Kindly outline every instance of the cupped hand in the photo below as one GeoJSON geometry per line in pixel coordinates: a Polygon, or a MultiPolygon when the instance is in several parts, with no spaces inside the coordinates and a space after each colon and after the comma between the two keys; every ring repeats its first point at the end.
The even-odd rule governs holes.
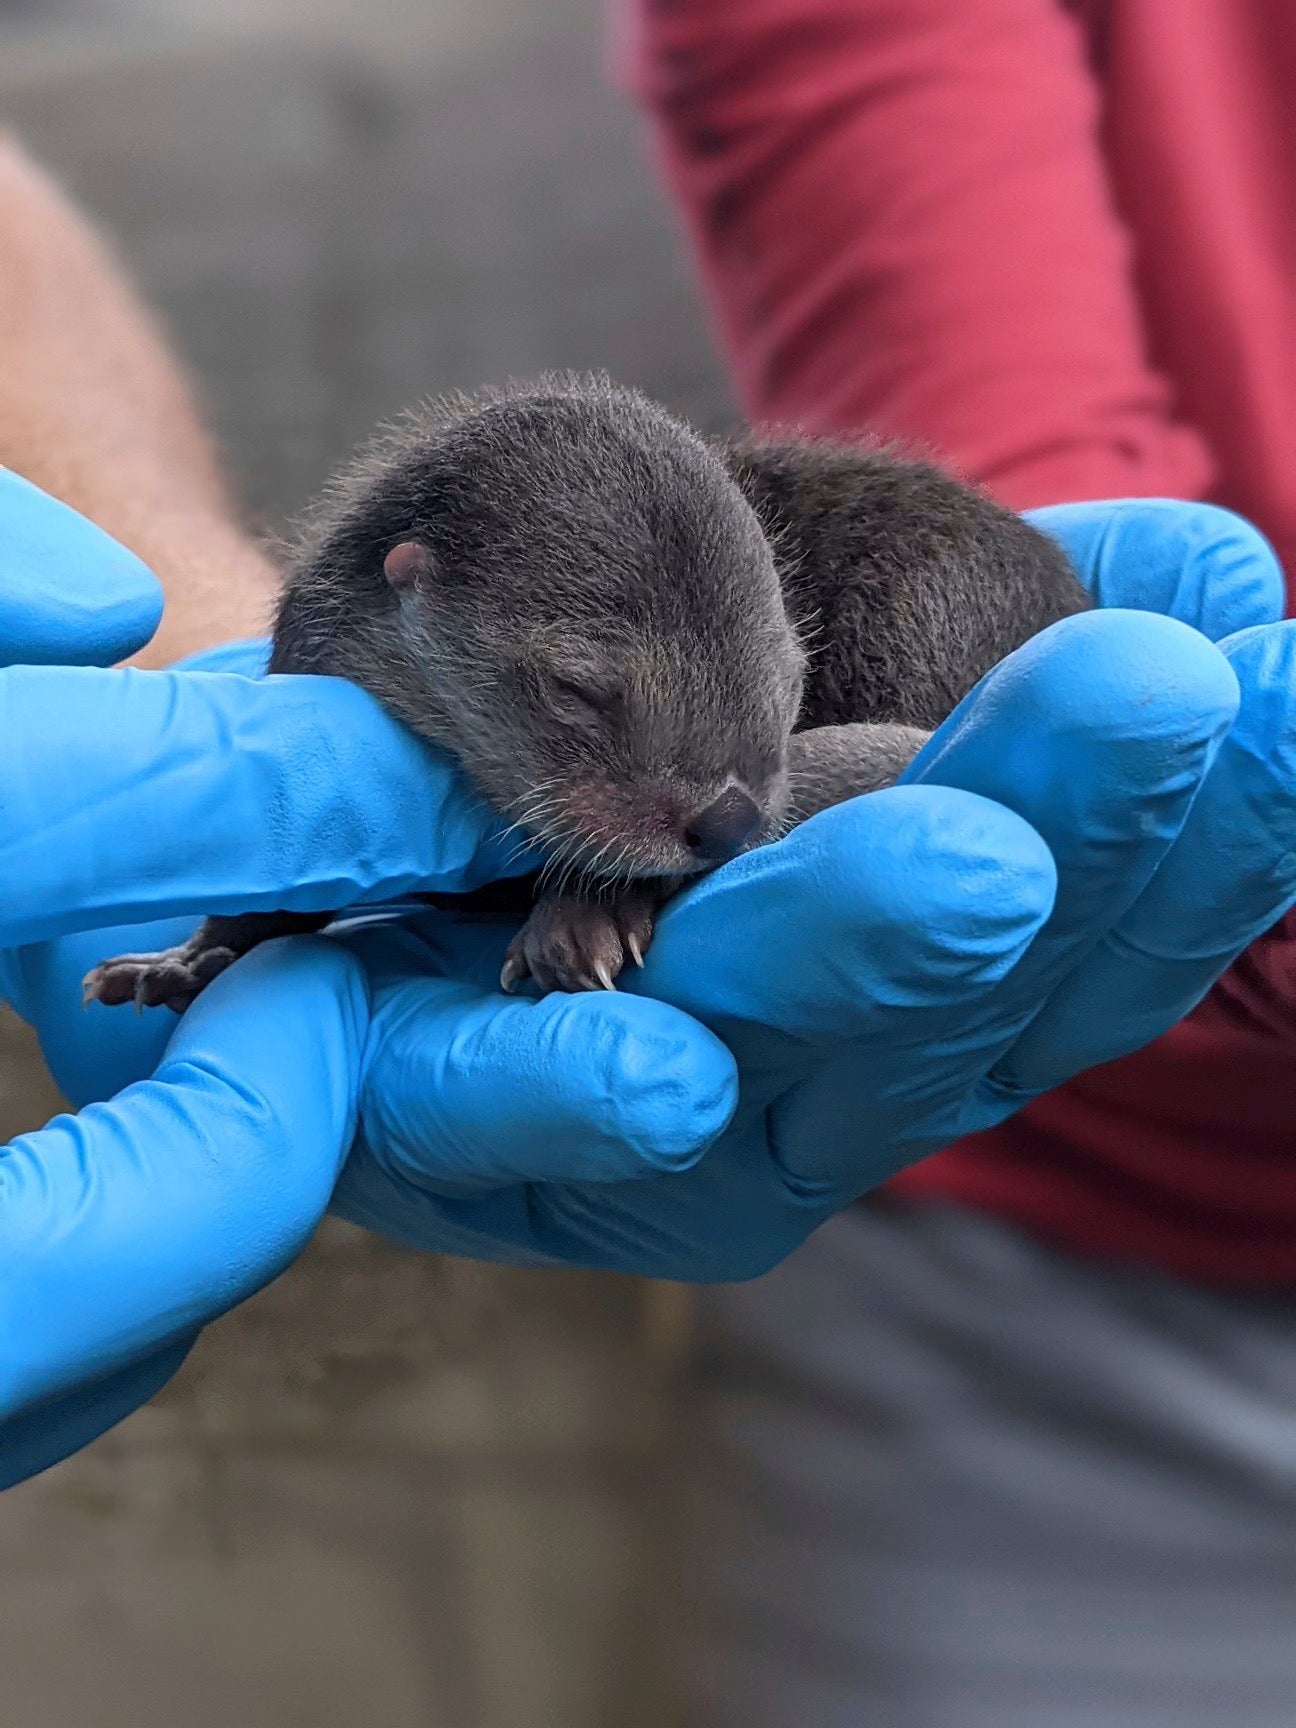
{"type": "MultiPolygon", "coordinates": [[[[322,1211],[354,1128],[368,1012],[367,983],[356,961],[335,945],[318,941],[267,952],[157,1046],[120,1095],[13,1141],[0,1152],[0,1486],[19,1479],[77,1448],[150,1395],[180,1364],[200,1324],[272,1277],[302,1245],[322,1211]],[[276,1196],[273,1207],[230,1208],[230,1196],[243,1183],[276,1196]]],[[[97,683],[100,673],[68,670],[118,658],[147,642],[161,616],[161,592],[145,567],[88,523],[10,473],[0,475],[0,712],[4,719],[0,814],[0,941],[10,942],[69,915],[64,821],[94,799],[95,787],[59,750],[66,727],[83,729],[82,759],[106,745],[94,703],[71,709],[60,700],[66,681],[97,683]]],[[[77,873],[89,882],[115,836],[100,855],[91,850],[77,873]]],[[[9,955],[4,969],[13,999],[16,970],[9,955]]]]}
{"type": "MultiPolygon", "coordinates": [[[[419,1247],[514,1262],[595,1265],[696,1280],[747,1276],[778,1260],[833,1210],[952,1137],[1000,1119],[1044,1087],[1155,1036],[1195,1002],[1234,955],[1296,897],[1287,837],[1293,803],[1292,630],[1278,623],[1282,589],[1271,553],[1244,523],[1208,507],[1136,503],[1042,512],[1108,610],[1058,625],[996,670],[933,740],[902,787],[823,814],[784,841],[718,871],[670,906],[634,992],[523,1003],[494,989],[508,929],[440,914],[357,932],[348,944],[365,962],[373,1006],[358,1138],[334,1192],[338,1211],[419,1247]]],[[[117,888],[94,903],[98,918],[145,872],[161,905],[189,913],[251,905],[329,905],[349,882],[358,900],[436,883],[435,823],[405,840],[414,776],[384,780],[358,826],[352,782],[326,778],[291,814],[250,888],[229,887],[241,830],[218,792],[230,842],[204,873],[140,833],[115,864],[117,888]],[[299,823],[317,798],[343,815],[299,823]],[[370,841],[390,835],[397,868],[370,841]],[[307,886],[288,898],[298,860],[307,886]]],[[[11,958],[13,984],[72,1096],[100,1097],[150,1069],[174,1025],[167,1014],[71,1013],[81,973],[104,952],[173,940],[175,924],[42,941],[11,958]]],[[[441,883],[464,887],[495,872],[503,853],[487,821],[441,883]]],[[[238,706],[251,679],[215,675],[174,686],[238,706]]],[[[254,856],[265,860],[264,805],[253,799],[241,818],[254,856]]],[[[121,810],[149,808],[147,781],[122,793],[121,810]]],[[[294,705],[333,700],[279,679],[294,705]]]]}
{"type": "MultiPolygon", "coordinates": [[[[0,991],[37,1029],[56,1078],[82,1111],[14,1141],[0,1153],[0,1485],[23,1478],[79,1447],[149,1397],[176,1370],[202,1324],[274,1277],[302,1247],[323,1214],[354,1133],[369,1024],[369,985],[359,961],[342,945],[319,938],[269,945],[220,979],[185,1016],[80,1008],[79,977],[92,962],[129,944],[166,944],[209,909],[318,908],[398,894],[413,885],[456,890],[500,874],[512,843],[451,770],[351,686],[324,679],[262,679],[264,644],[210,655],[210,672],[165,674],[95,669],[147,641],[161,613],[157,584],[136,560],[73,513],[12,475],[0,473],[0,753],[0,991]]],[[[564,1094],[565,1128],[597,1163],[605,1091],[621,1089],[623,1062],[638,1072],[679,1066],[672,1085],[689,1100],[676,1139],[709,1133],[704,1093],[732,1090],[732,1062],[711,1035],[660,1003],[616,1004],[584,1123],[583,1075],[564,1094]]],[[[517,1110],[506,1124],[494,1074],[445,1103],[462,1148],[487,1163],[544,1127],[517,1110]]],[[[514,1021],[515,1093],[549,1060],[539,1023],[514,1021]]],[[[635,1163],[648,1132],[631,1127],[627,1145],[607,1144],[608,1157],[635,1163]]]]}
{"type": "MultiPolygon", "coordinates": [[[[1210,507],[1153,501],[1055,508],[1036,517],[1069,551],[1103,608],[1055,626],[995,670],[940,730],[899,787],[821,814],[780,843],[735,861],[676,898],[662,917],[644,970],[625,987],[681,1010],[720,1037],[738,1067],[738,1106],[700,1159],[646,1149],[638,1183],[592,1180],[578,1137],[547,1151],[542,1165],[464,1146],[441,1101],[510,1061],[503,1021],[485,1008],[508,933],[440,918],[358,939],[374,985],[374,1048],[361,1106],[362,1139],[343,1172],[334,1204],[344,1214],[409,1244],[483,1258],[598,1266],[689,1280],[733,1280],[770,1267],[833,1211],[954,1138],[998,1122],[1043,1090],[1153,1039],[1188,1011],[1238,953],[1296,899],[1296,625],[1283,624],[1281,575],[1266,543],[1237,517],[1210,507]],[[466,1001],[482,1016],[471,1036],[456,1035],[466,1001]]],[[[552,1058],[535,1083],[539,1111],[584,1069],[594,1006],[561,996],[515,1011],[542,1021],[552,1058]]],[[[609,1124],[638,1096],[634,1088],[607,1098],[609,1124]]]]}

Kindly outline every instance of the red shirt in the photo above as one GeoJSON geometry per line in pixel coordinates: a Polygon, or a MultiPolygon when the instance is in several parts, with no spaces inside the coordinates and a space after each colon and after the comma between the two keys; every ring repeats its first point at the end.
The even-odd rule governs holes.
{"type": "MultiPolygon", "coordinates": [[[[870,430],[935,447],[1013,506],[1140,495],[1215,499],[1252,518],[1296,569],[1296,7],[1291,0],[628,0],[622,66],[654,120],[664,171],[685,217],[744,407],[752,418],[825,431],[870,430]]],[[[1083,1076],[996,1130],[962,1142],[897,1179],[898,1190],[984,1207],[1085,1252],[1146,1261],[1200,1280],[1296,1285],[1296,922],[1290,919],[1243,957],[1194,1015],[1146,1051],[1083,1076]]]]}

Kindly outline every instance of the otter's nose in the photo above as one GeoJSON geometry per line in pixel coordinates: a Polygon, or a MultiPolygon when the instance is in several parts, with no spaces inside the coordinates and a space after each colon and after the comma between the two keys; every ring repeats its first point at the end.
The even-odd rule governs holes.
{"type": "Polygon", "coordinates": [[[707,863],[720,864],[736,856],[753,836],[761,824],[761,812],[754,800],[738,786],[731,784],[710,804],[692,814],[686,821],[684,831],[685,843],[694,855],[707,863]]]}

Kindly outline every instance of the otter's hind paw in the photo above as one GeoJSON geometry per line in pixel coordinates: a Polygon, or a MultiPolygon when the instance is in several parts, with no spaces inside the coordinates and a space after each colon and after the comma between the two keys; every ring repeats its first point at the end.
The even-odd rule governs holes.
{"type": "Polygon", "coordinates": [[[138,1010],[163,1004],[181,1014],[211,981],[238,957],[233,949],[221,946],[206,947],[193,940],[162,952],[115,956],[92,969],[83,980],[83,1004],[97,1001],[109,1007],[133,1002],[138,1010]]]}

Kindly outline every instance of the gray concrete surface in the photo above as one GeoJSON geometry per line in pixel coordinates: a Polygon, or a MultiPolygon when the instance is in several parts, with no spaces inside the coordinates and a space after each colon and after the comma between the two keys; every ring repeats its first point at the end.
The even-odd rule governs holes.
{"type": "MultiPolygon", "coordinates": [[[[643,1352],[635,1288],[606,1281],[479,1273],[406,1257],[353,1231],[330,1229],[298,1268],[209,1334],[183,1375],[158,1401],[81,1457],[0,1502],[0,1720],[6,1728],[427,1728],[626,1728],[669,1720],[669,1563],[654,1491],[671,1462],[669,1391],[643,1352]]],[[[270,524],[300,506],[336,458],[378,418],[424,393],[551,365],[604,365],[712,424],[728,410],[671,226],[641,165],[634,120],[602,85],[598,0],[381,0],[363,9],[338,0],[249,0],[204,10],[169,0],[0,0],[0,111],[110,228],[187,351],[252,509],[270,524]]],[[[7,1022],[0,1040],[0,1124],[9,1132],[42,1120],[56,1102],[26,1035],[7,1022]]]]}

